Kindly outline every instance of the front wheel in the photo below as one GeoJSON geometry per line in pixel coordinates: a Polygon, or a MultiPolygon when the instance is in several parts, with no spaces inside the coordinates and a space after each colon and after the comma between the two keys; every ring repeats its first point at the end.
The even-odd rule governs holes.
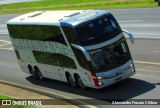
{"type": "Polygon", "coordinates": [[[81,76],[76,76],[78,77],[77,80],[78,86],[82,88],[83,89],[85,89],[86,88],[81,78],[79,77],[81,76]]]}
{"type": "Polygon", "coordinates": [[[77,84],[76,83],[70,74],[68,74],[68,83],[72,85],[73,87],[77,87],[77,84]]]}

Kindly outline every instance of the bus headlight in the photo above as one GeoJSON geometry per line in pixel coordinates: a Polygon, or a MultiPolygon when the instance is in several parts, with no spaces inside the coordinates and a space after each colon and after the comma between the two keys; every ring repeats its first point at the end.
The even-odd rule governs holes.
{"type": "Polygon", "coordinates": [[[131,67],[133,67],[133,64],[128,65],[131,67]]]}

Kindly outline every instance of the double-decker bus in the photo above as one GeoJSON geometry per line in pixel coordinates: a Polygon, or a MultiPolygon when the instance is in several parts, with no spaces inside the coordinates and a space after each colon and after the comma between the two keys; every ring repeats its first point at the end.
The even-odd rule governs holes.
{"type": "Polygon", "coordinates": [[[135,69],[131,55],[125,38],[123,33],[128,34],[132,43],[134,43],[133,36],[130,32],[121,29],[118,23],[112,14],[105,10],[72,10],[68,11],[38,11],[25,14],[12,19],[6,23],[7,25],[11,40],[19,63],[22,70],[27,73],[32,75],[37,79],[42,80],[46,78],[67,82],[75,87],[79,87],[83,88],[88,87],[99,89],[120,81],[129,77],[135,74],[135,69]]]}

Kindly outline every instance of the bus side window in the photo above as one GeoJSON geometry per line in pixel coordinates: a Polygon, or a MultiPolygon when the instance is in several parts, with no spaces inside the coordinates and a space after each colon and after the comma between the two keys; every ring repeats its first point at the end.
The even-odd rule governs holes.
{"type": "Polygon", "coordinates": [[[86,58],[82,52],[82,51],[79,50],[73,47],[72,48],[77,59],[79,64],[80,64],[80,66],[90,71],[91,70],[90,65],[86,58]]]}
{"type": "Polygon", "coordinates": [[[79,44],[79,40],[78,37],[75,32],[73,28],[64,26],[62,26],[62,28],[69,42],[70,43],[79,44]]]}
{"type": "Polygon", "coordinates": [[[53,58],[57,59],[57,61],[59,64],[59,66],[68,68],[77,69],[76,65],[73,59],[70,58],[64,55],[58,54],[53,54],[53,58]]]}
{"type": "Polygon", "coordinates": [[[67,46],[66,42],[61,32],[59,27],[53,26],[49,27],[49,26],[44,27],[46,26],[43,26],[43,30],[45,34],[46,38],[46,39],[43,40],[46,41],[44,40],[49,41],[57,42],[63,44],[67,46]]]}
{"type": "Polygon", "coordinates": [[[61,32],[59,27],[58,26],[42,25],[8,25],[8,29],[11,36],[11,37],[19,39],[37,40],[42,41],[51,41],[60,43],[67,46],[66,42],[61,32]]]}
{"type": "Polygon", "coordinates": [[[38,63],[47,64],[51,65],[58,66],[57,59],[55,56],[54,58],[52,53],[43,52],[39,51],[33,51],[34,56],[36,60],[38,63]]]}
{"type": "Polygon", "coordinates": [[[33,51],[34,56],[37,62],[39,63],[51,65],[64,67],[68,68],[77,69],[76,65],[73,59],[70,58],[64,55],[53,53],[44,52],[38,51],[33,51]]]}

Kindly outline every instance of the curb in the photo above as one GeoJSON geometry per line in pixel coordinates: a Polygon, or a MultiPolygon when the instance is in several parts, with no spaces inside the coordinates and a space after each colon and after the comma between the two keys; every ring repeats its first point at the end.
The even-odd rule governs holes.
{"type": "Polygon", "coordinates": [[[0,83],[3,84],[16,87],[22,89],[24,89],[32,92],[39,93],[39,94],[47,96],[51,98],[59,99],[62,100],[60,99],[65,99],[65,102],[67,102],[73,105],[75,105],[81,108],[97,108],[97,107],[90,105],[87,104],[87,103],[77,100],[70,98],[69,97],[56,94],[46,91],[45,91],[31,87],[23,85],[17,84],[15,83],[2,80],[0,80],[0,83]]]}

